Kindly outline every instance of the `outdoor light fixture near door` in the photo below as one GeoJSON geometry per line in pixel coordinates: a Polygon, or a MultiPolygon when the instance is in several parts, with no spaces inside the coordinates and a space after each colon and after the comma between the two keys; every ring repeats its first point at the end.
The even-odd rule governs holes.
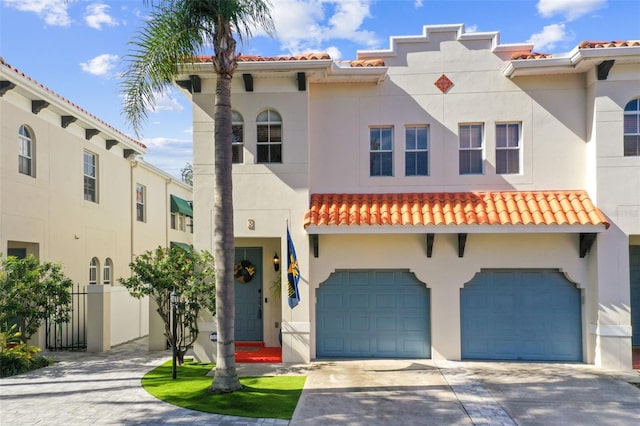
{"type": "Polygon", "coordinates": [[[277,272],[279,271],[280,267],[280,259],[277,254],[277,251],[274,255],[273,259],[274,271],[277,272]]]}
{"type": "Polygon", "coordinates": [[[177,379],[177,368],[176,364],[177,358],[177,347],[176,349],[177,341],[177,314],[179,299],[179,295],[174,289],[170,295],[171,314],[172,336],[172,379],[177,379]]]}

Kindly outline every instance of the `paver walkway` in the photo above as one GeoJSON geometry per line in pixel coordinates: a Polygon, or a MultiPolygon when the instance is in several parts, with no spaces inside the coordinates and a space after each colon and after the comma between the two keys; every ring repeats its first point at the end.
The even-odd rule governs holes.
{"type": "Polygon", "coordinates": [[[169,352],[148,353],[147,339],[141,339],[101,354],[73,353],[58,353],[48,354],[61,361],[55,365],[23,375],[0,379],[0,426],[45,425],[207,425],[244,426],[265,425],[284,426],[289,424],[288,420],[243,418],[198,412],[177,407],[158,400],[143,389],[139,381],[148,371],[170,358],[169,352]]]}

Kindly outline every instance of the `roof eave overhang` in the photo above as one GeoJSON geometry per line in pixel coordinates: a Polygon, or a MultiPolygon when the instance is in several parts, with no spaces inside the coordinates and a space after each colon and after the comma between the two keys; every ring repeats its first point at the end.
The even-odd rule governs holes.
{"type": "Polygon", "coordinates": [[[633,46],[631,47],[620,47],[589,49],[575,49],[566,56],[555,58],[527,59],[512,60],[508,62],[503,71],[504,75],[510,78],[521,76],[578,73],[582,73],[596,66],[606,60],[628,60],[633,58],[637,58],[637,62],[640,63],[640,47],[633,46]]]}
{"type": "Polygon", "coordinates": [[[47,107],[59,115],[68,115],[76,117],[87,125],[88,127],[96,129],[103,135],[105,139],[114,139],[125,149],[130,149],[138,154],[142,154],[146,153],[146,148],[136,143],[126,135],[111,127],[84,110],[56,93],[43,88],[41,84],[27,78],[23,78],[11,71],[4,72],[4,67],[0,77],[15,83],[22,96],[35,98],[47,101],[51,105],[47,107]]]}
{"type": "Polygon", "coordinates": [[[569,233],[573,234],[584,233],[598,233],[606,231],[606,224],[594,225],[577,225],[573,224],[557,225],[499,225],[434,225],[426,226],[404,225],[358,225],[354,226],[336,225],[308,225],[305,229],[308,234],[424,234],[428,233],[439,234],[453,234],[457,233],[478,234],[516,234],[569,233]]]}

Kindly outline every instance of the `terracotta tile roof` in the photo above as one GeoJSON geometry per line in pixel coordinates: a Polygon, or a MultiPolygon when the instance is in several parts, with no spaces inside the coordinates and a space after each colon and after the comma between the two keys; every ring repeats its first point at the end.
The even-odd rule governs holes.
{"type": "Polygon", "coordinates": [[[537,191],[535,192],[476,192],[454,193],[410,193],[388,194],[312,194],[309,209],[305,215],[304,226],[314,225],[319,226],[398,225],[402,226],[413,225],[598,225],[610,226],[607,219],[592,203],[585,191],[537,191]]]}
{"type": "MultiPolygon", "coordinates": [[[[271,56],[249,55],[239,55],[237,59],[240,62],[271,62],[294,61],[326,60],[330,60],[332,59],[328,53],[312,53],[314,52],[292,56],[271,56]]],[[[373,58],[375,59],[358,59],[350,61],[344,61],[352,67],[384,67],[385,63],[383,59],[373,58]]],[[[193,58],[194,63],[212,63],[212,56],[197,56],[193,58]]]]}
{"type": "Polygon", "coordinates": [[[581,49],[594,48],[601,48],[624,47],[640,47],[640,40],[630,40],[626,41],[584,41],[580,43],[578,47],[581,49]]]}
{"type": "Polygon", "coordinates": [[[65,103],[108,128],[115,133],[139,146],[146,149],[146,146],[142,143],[128,136],[119,130],[100,119],[96,116],[67,99],[40,83],[30,77],[21,71],[6,62],[4,58],[0,57],[0,63],[19,76],[33,83],[50,94],[54,96],[64,103],[65,103]]]}
{"type": "MultiPolygon", "coordinates": [[[[323,60],[331,60],[329,53],[308,53],[294,56],[271,56],[249,55],[240,55],[236,58],[238,62],[270,62],[293,61],[323,60]]],[[[193,59],[195,63],[208,63],[212,62],[212,56],[197,56],[191,59],[193,59]]]]}
{"type": "Polygon", "coordinates": [[[550,58],[553,56],[550,54],[541,53],[533,52],[528,52],[524,51],[526,52],[517,52],[512,55],[510,59],[513,60],[537,59],[541,59],[550,58]]]}
{"type": "Polygon", "coordinates": [[[371,59],[359,59],[351,61],[350,64],[351,67],[384,67],[385,63],[383,59],[375,58],[371,59]]]}

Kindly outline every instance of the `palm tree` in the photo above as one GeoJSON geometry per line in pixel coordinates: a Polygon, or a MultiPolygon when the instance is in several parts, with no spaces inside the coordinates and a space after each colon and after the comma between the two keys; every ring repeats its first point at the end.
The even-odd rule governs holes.
{"type": "Polygon", "coordinates": [[[150,18],[130,43],[135,47],[128,57],[128,68],[124,74],[123,91],[125,99],[123,111],[138,135],[149,109],[154,107],[154,95],[168,89],[183,68],[189,66],[188,59],[209,49],[213,49],[212,62],[217,75],[214,116],[214,158],[215,170],[214,203],[214,256],[216,260],[216,311],[218,330],[217,357],[215,375],[209,390],[213,392],[231,392],[242,388],[236,373],[234,331],[235,301],[233,271],[234,253],[235,247],[233,225],[232,179],[232,138],[231,81],[237,65],[236,41],[234,34],[241,42],[250,37],[252,29],[260,27],[271,36],[276,31],[270,14],[271,6],[269,0],[158,0],[156,5],[152,0],[153,11],[150,18]]]}

